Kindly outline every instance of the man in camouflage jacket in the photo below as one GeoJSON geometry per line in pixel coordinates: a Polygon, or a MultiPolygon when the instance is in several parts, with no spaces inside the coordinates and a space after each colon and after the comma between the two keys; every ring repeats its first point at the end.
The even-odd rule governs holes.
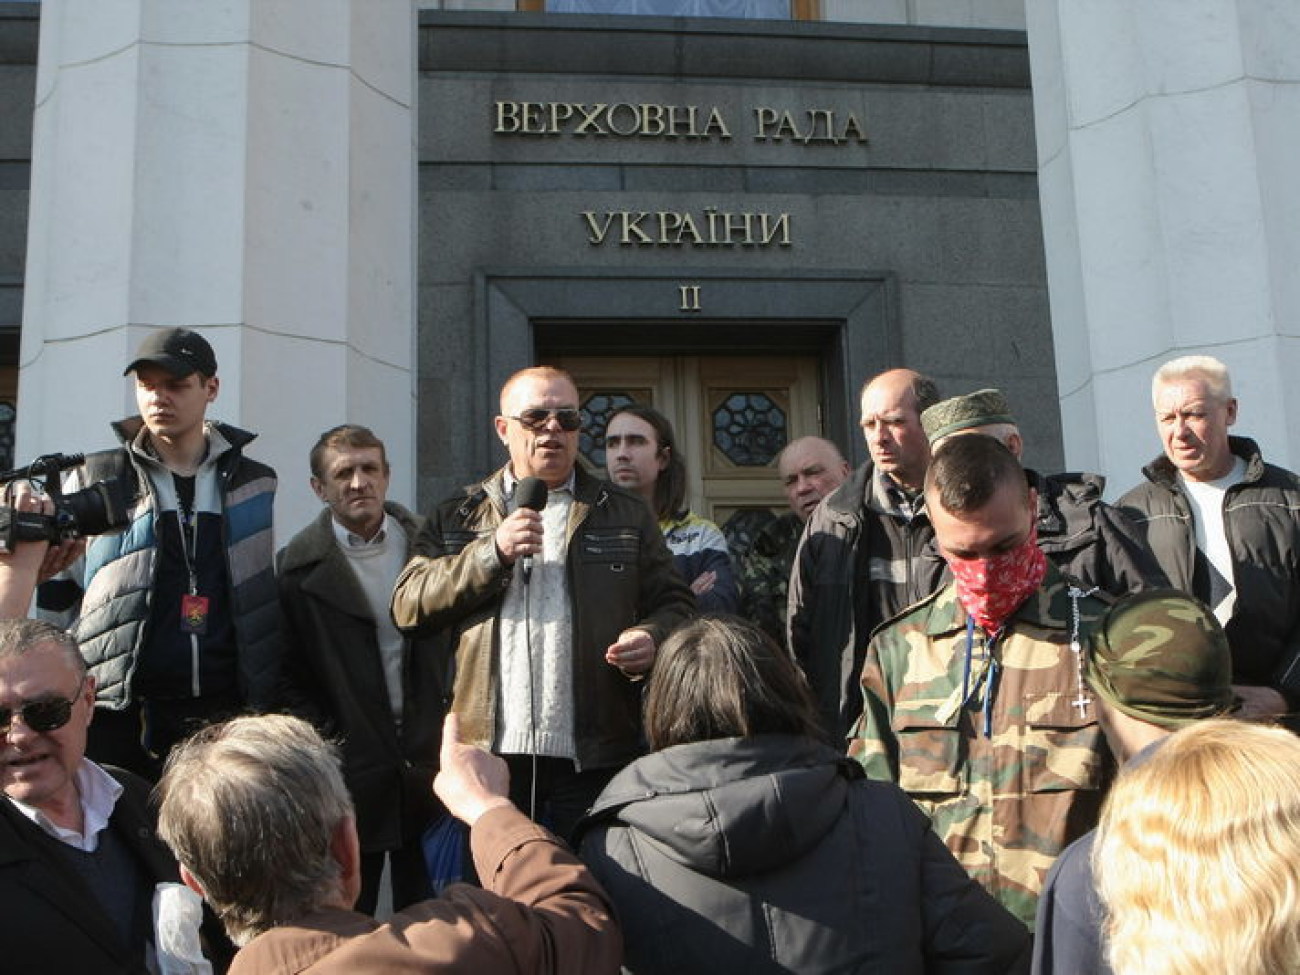
{"type": "Polygon", "coordinates": [[[930,817],[938,833],[965,868],[1013,913],[1031,927],[1043,879],[1059,851],[1095,824],[1112,765],[1081,670],[1106,603],[1074,586],[1044,559],[1034,543],[1034,498],[1015,459],[999,442],[979,434],[953,439],[937,451],[927,479],[926,500],[939,544],[957,579],[877,632],[868,649],[862,677],[866,708],[852,736],[850,751],[871,777],[895,780],[930,817]],[[974,491],[964,504],[957,495],[974,491]]]}

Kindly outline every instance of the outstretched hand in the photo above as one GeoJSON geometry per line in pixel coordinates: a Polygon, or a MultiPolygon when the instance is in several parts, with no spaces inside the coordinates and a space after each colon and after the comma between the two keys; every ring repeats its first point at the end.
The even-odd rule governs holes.
{"type": "Polygon", "coordinates": [[[444,721],[440,758],[440,769],[433,783],[434,792],[453,816],[471,826],[486,812],[499,806],[508,805],[509,774],[505,761],[478,746],[466,744],[461,741],[458,715],[449,712],[444,721]]]}

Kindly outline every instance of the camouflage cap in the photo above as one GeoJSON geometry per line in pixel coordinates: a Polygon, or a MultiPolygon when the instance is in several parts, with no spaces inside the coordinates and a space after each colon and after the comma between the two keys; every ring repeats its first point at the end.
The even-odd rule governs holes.
{"type": "Polygon", "coordinates": [[[944,400],[925,409],[921,416],[922,426],[931,444],[950,434],[973,427],[1016,422],[1002,392],[998,389],[988,388],[944,400]]]}
{"type": "Polygon", "coordinates": [[[1232,710],[1237,702],[1231,684],[1231,656],[1225,635],[1215,616],[1200,601],[1175,589],[1154,589],[1135,593],[1114,604],[1106,614],[1087,660],[1086,677],[1093,690],[1115,708],[1139,720],[1171,729],[1232,710]]]}

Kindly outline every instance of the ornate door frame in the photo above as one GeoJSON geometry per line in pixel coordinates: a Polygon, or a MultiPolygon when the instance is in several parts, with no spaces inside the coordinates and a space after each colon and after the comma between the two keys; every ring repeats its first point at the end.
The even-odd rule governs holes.
{"type": "MultiPolygon", "coordinates": [[[[479,377],[472,429],[490,431],[498,390],[511,373],[537,362],[538,348],[553,356],[578,353],[614,355],[801,354],[818,356],[821,372],[823,427],[829,437],[844,446],[854,464],[864,459],[864,447],[857,428],[857,391],[866,377],[902,362],[896,283],[891,273],[829,270],[779,272],[681,268],[671,271],[553,268],[483,268],[475,274],[474,341],[470,365],[479,377]]],[[[486,436],[475,444],[477,469],[494,467],[497,445],[486,436]]]]}

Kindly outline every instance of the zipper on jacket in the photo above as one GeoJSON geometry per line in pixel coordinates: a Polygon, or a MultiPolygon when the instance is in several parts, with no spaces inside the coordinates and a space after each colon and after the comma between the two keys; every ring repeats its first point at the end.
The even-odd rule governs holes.
{"type": "MultiPolygon", "coordinates": [[[[193,521],[193,541],[194,553],[193,558],[188,568],[191,595],[198,596],[197,558],[199,549],[197,536],[198,526],[197,477],[196,479],[196,495],[194,503],[194,509],[191,514],[193,521]]],[[[192,669],[191,684],[192,696],[196,698],[201,697],[200,662],[200,651],[197,633],[190,633],[191,649],[191,665],[192,669]]],[[[182,535],[186,530],[182,523],[181,527],[182,535]]]]}

